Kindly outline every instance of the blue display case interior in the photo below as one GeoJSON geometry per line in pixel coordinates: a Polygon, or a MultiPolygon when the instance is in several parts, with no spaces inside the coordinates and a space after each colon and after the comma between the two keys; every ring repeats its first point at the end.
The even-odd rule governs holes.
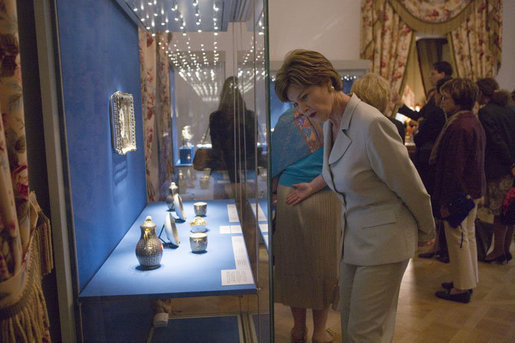
{"type": "Polygon", "coordinates": [[[215,317],[195,318],[173,319],[169,320],[167,327],[153,329],[151,343],[167,342],[196,343],[202,342],[217,343],[234,343],[243,342],[243,336],[239,316],[223,316],[215,317]]]}
{"type": "Polygon", "coordinates": [[[228,285],[222,285],[222,270],[233,270],[237,269],[233,252],[232,237],[243,234],[220,233],[220,226],[235,225],[240,225],[240,222],[230,222],[227,208],[227,204],[234,204],[233,200],[212,200],[207,202],[207,216],[203,219],[207,221],[208,244],[206,253],[193,253],[190,247],[189,236],[191,228],[189,223],[194,219],[193,201],[187,201],[183,203],[186,222],[176,222],[180,243],[178,248],[165,248],[163,254],[160,267],[152,270],[141,270],[135,254],[135,248],[140,236],[140,225],[145,220],[146,216],[151,216],[156,225],[157,235],[163,225],[168,209],[165,202],[150,203],[146,206],[120,243],[80,294],[79,301],[84,302],[130,297],[135,300],[142,299],[165,297],[182,297],[255,294],[257,290],[253,280],[248,284],[228,285]]]}
{"type": "Polygon", "coordinates": [[[57,7],[63,99],[65,114],[67,147],[78,278],[79,286],[81,290],[99,268],[127,231],[146,204],[145,161],[144,155],[139,53],[138,55],[138,30],[136,24],[122,11],[117,3],[111,0],[56,0],[57,7]],[[136,125],[136,140],[137,150],[123,155],[117,155],[112,146],[109,106],[109,97],[116,91],[133,94],[136,125]]]}

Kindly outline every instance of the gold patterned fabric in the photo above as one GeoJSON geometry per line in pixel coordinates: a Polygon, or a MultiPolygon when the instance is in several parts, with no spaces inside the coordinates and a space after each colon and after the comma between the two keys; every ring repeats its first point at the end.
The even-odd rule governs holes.
{"type": "Polygon", "coordinates": [[[389,81],[393,90],[402,93],[405,82],[405,72],[408,58],[414,49],[415,31],[426,33],[446,34],[452,50],[453,61],[459,77],[470,78],[474,80],[485,77],[494,77],[501,66],[502,26],[502,0],[439,0],[429,1],[407,0],[362,0],[361,7],[362,12],[361,31],[361,58],[372,60],[371,71],[379,74],[389,81]]]}
{"type": "Polygon", "coordinates": [[[156,158],[156,143],[154,138],[155,134],[155,119],[156,101],[155,97],[156,91],[156,45],[155,40],[149,32],[140,28],[138,29],[139,39],[139,52],[141,76],[141,81],[142,103],[144,146],[146,174],[147,201],[156,201],[159,193],[158,180],[158,162],[156,158]]]}
{"type": "Polygon", "coordinates": [[[41,276],[53,269],[49,221],[41,212],[33,193],[29,194],[29,186],[22,85],[16,0],[0,0],[0,107],[2,118],[0,122],[0,342],[50,342],[49,324],[45,300],[41,288],[41,276]]]}
{"type": "Polygon", "coordinates": [[[487,77],[495,77],[501,65],[502,58],[502,1],[475,0],[471,5],[472,9],[471,13],[461,24],[458,28],[448,33],[447,37],[451,47],[458,76],[475,80],[487,77]]]}
{"type": "Polygon", "coordinates": [[[173,172],[173,165],[171,149],[171,119],[170,110],[171,106],[170,93],[169,65],[165,47],[171,42],[171,34],[161,33],[154,36],[139,27],[139,51],[141,75],[142,108],[143,118],[147,195],[147,201],[157,201],[165,199],[169,180],[173,172]]]}
{"type": "MultiPolygon", "coordinates": [[[[361,9],[362,14],[360,52],[361,58],[371,60],[372,62],[371,71],[380,75],[389,81],[393,91],[400,92],[404,87],[405,77],[404,77],[409,55],[415,49],[415,36],[413,30],[405,23],[387,0],[362,0],[361,9]]],[[[393,110],[389,107],[385,113],[389,113],[393,110]]]]}
{"type": "Polygon", "coordinates": [[[474,0],[434,0],[430,1],[408,0],[390,0],[389,2],[405,23],[406,22],[413,30],[426,33],[443,34],[455,29],[472,13],[474,0]]]}
{"type": "Polygon", "coordinates": [[[172,33],[157,33],[157,60],[158,76],[157,81],[156,124],[158,135],[157,135],[159,166],[159,189],[160,193],[159,200],[165,200],[167,193],[170,181],[173,177],[173,166],[174,166],[172,149],[171,118],[170,77],[170,61],[167,55],[168,47],[172,40],[172,33]]]}

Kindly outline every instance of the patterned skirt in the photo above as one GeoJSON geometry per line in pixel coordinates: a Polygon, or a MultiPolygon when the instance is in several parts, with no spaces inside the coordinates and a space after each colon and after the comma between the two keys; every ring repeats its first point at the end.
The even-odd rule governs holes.
{"type": "Polygon", "coordinates": [[[485,196],[484,203],[483,207],[487,208],[491,214],[498,217],[501,213],[502,204],[508,190],[512,187],[513,183],[513,178],[510,174],[500,179],[487,182],[487,191],[485,196]]]}
{"type": "Polygon", "coordinates": [[[341,233],[341,203],[335,194],[329,190],[324,190],[312,195],[301,203],[294,206],[287,205],[285,200],[292,188],[279,185],[278,191],[276,224],[273,239],[274,269],[274,295],[275,301],[293,307],[319,309],[328,308],[331,304],[336,308],[339,294],[338,289],[338,267],[341,254],[339,250],[341,233]]]}

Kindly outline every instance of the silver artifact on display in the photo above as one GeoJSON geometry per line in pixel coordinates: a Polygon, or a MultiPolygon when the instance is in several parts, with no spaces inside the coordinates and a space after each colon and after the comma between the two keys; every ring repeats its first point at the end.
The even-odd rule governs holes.
{"type": "Polygon", "coordinates": [[[166,201],[168,208],[170,211],[174,211],[175,210],[174,205],[174,198],[175,194],[178,194],[178,188],[176,184],[172,181],[170,184],[170,186],[168,188],[168,193],[166,197],[166,201]]]}
{"type": "Polygon", "coordinates": [[[160,240],[157,236],[155,231],[156,225],[152,220],[151,216],[147,216],[144,222],[140,225],[141,233],[140,239],[137,243],[135,251],[138,260],[142,269],[154,269],[159,267],[163,252],[163,248],[162,244],[160,240]]]}
{"type": "Polygon", "coordinates": [[[173,202],[174,210],[177,216],[180,220],[185,221],[186,219],[186,217],[184,211],[182,200],[181,196],[179,194],[175,194],[173,197],[173,202]]]}
{"type": "Polygon", "coordinates": [[[201,189],[207,189],[209,188],[210,180],[210,176],[208,175],[204,175],[200,177],[199,184],[201,189]]]}
{"type": "Polygon", "coordinates": [[[191,232],[195,233],[200,232],[206,232],[207,230],[207,221],[201,217],[200,216],[196,216],[192,222],[190,224],[191,228],[191,232]]]}
{"type": "Polygon", "coordinates": [[[196,202],[192,205],[194,206],[194,211],[196,216],[206,216],[207,214],[207,203],[205,202],[196,202]]]}
{"type": "Polygon", "coordinates": [[[200,232],[190,233],[190,243],[191,249],[193,253],[201,253],[206,251],[207,247],[208,240],[207,239],[207,233],[200,232]]]}
{"type": "Polygon", "coordinates": [[[175,219],[172,214],[172,213],[167,212],[165,216],[165,221],[163,225],[163,228],[161,232],[162,234],[163,230],[165,234],[165,240],[162,240],[166,243],[172,245],[172,247],[178,247],[180,243],[177,228],[175,221],[175,219]]]}
{"type": "Polygon", "coordinates": [[[125,155],[130,151],[136,151],[136,145],[135,122],[134,112],[133,96],[130,94],[117,91],[111,95],[110,100],[111,122],[111,131],[113,147],[116,152],[121,155],[125,155]]]}

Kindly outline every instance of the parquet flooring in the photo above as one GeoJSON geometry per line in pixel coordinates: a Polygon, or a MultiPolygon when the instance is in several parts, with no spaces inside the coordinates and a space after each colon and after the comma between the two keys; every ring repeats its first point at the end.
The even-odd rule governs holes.
{"type": "MultiPolygon", "coordinates": [[[[479,263],[479,273],[480,281],[470,304],[461,304],[438,299],[434,295],[441,282],[449,281],[450,271],[449,266],[434,259],[422,259],[417,257],[410,261],[401,285],[394,343],[502,343],[515,342],[515,259],[506,265],[479,263]]],[[[268,279],[267,271],[268,256],[262,244],[259,249],[259,270],[260,290],[257,295],[245,296],[210,297],[179,299],[174,299],[171,317],[205,313],[232,313],[237,312],[268,313],[268,290],[266,286],[268,279]]],[[[276,303],[274,308],[275,343],[289,343],[292,321],[289,307],[276,303]]],[[[331,310],[328,321],[328,327],[335,335],[335,342],[341,342],[340,322],[339,313],[331,310]]],[[[312,332],[311,315],[308,311],[308,339],[307,343],[311,343],[310,336],[312,332]]],[[[511,252],[515,251],[513,244],[511,252]]]]}
{"type": "MultiPolygon", "coordinates": [[[[454,303],[436,298],[434,294],[441,282],[450,280],[449,264],[445,264],[433,259],[422,259],[417,257],[410,261],[401,286],[394,343],[501,343],[515,342],[515,264],[513,260],[506,265],[479,263],[479,284],[473,295],[472,300],[469,304],[454,303]]],[[[288,343],[292,321],[289,308],[281,304],[275,304],[275,343],[288,343]]],[[[328,328],[336,333],[336,343],[341,341],[339,316],[338,312],[331,311],[328,322],[328,328]]],[[[308,317],[308,331],[312,333],[311,317],[308,317]]]]}

